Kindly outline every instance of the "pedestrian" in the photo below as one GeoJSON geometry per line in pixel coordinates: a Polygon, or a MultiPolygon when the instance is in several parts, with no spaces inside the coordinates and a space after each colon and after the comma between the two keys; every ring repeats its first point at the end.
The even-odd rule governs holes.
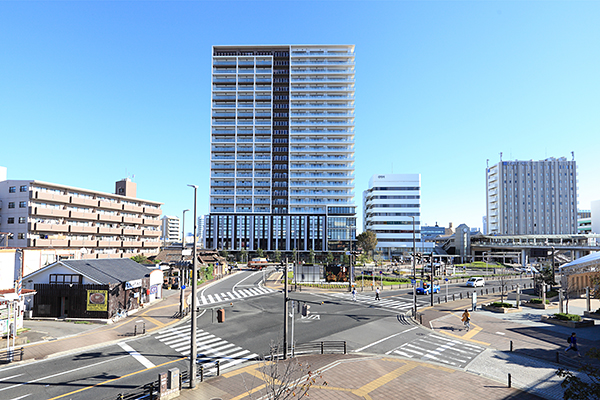
{"type": "Polygon", "coordinates": [[[380,291],[378,286],[376,289],[375,300],[381,301],[380,300],[380,291]]]}
{"type": "Polygon", "coordinates": [[[565,349],[565,352],[568,352],[569,350],[573,350],[577,352],[578,356],[581,357],[581,355],[579,351],[578,350],[577,344],[576,333],[574,332],[573,331],[571,335],[567,340],[570,346],[565,349]]]}
{"type": "Polygon", "coordinates": [[[352,300],[355,301],[356,301],[356,290],[353,286],[352,293],[352,300]]]}

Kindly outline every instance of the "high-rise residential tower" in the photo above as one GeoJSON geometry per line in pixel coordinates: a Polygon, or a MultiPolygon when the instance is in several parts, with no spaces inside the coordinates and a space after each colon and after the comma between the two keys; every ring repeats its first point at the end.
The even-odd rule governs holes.
{"type": "Polygon", "coordinates": [[[388,259],[412,253],[413,244],[421,252],[423,247],[420,230],[420,174],[387,174],[383,175],[373,175],[369,181],[369,189],[363,192],[363,206],[364,230],[369,230],[375,233],[378,241],[377,250],[382,252],[382,256],[388,259]]]}
{"type": "Polygon", "coordinates": [[[540,161],[501,161],[497,164],[487,168],[486,173],[487,195],[487,212],[488,234],[509,235],[544,234],[577,234],[577,175],[576,162],[563,157],[558,159],[550,158],[540,161]]]}
{"type": "Polygon", "coordinates": [[[293,249],[323,251],[342,249],[355,234],[354,173],[354,45],[286,45],[282,46],[214,46],[212,50],[212,97],[210,215],[205,221],[206,247],[215,249],[288,251],[293,249]]]}

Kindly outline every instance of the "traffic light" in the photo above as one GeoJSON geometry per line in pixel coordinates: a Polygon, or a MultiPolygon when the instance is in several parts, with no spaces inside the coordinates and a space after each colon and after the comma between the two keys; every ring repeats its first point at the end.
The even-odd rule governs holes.
{"type": "Polygon", "coordinates": [[[307,317],[310,313],[309,309],[310,307],[310,306],[304,303],[302,306],[302,311],[301,313],[303,317],[307,317]]]}

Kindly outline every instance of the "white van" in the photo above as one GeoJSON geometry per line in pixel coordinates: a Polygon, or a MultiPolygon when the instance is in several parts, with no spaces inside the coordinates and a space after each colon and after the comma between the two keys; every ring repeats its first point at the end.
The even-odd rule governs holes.
{"type": "Polygon", "coordinates": [[[481,286],[482,288],[485,284],[484,278],[482,277],[472,277],[466,282],[466,286],[469,287],[476,287],[481,286]]]}

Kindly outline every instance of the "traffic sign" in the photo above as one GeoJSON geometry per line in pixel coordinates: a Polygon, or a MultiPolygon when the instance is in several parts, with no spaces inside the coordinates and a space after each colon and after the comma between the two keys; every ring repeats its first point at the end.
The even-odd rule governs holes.
{"type": "Polygon", "coordinates": [[[414,285],[416,284],[416,280],[415,279],[411,279],[411,284],[414,285]]]}
{"type": "Polygon", "coordinates": [[[445,281],[448,282],[448,278],[445,278],[445,281]]]}

